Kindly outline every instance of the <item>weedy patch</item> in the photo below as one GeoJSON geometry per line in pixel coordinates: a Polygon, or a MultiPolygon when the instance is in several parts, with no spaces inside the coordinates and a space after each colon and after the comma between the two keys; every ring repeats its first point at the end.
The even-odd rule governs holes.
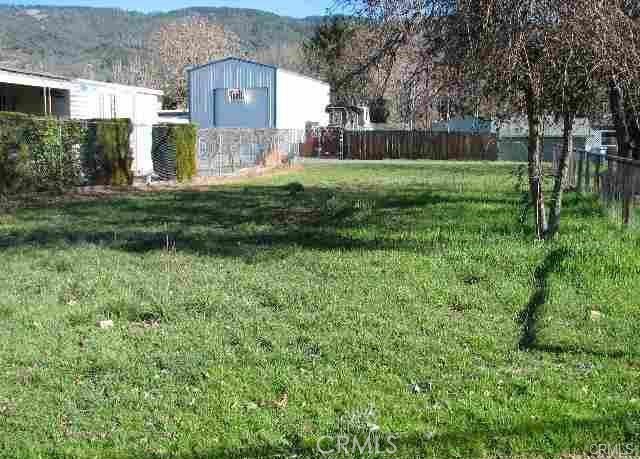
{"type": "Polygon", "coordinates": [[[29,367],[21,367],[16,370],[15,379],[17,383],[23,386],[27,386],[36,385],[42,383],[44,378],[42,374],[42,369],[36,366],[31,366],[29,367]]]}
{"type": "Polygon", "coordinates": [[[12,214],[8,213],[4,213],[3,214],[1,204],[0,207],[0,227],[5,226],[9,226],[13,225],[17,222],[16,217],[12,214]]]}
{"type": "Polygon", "coordinates": [[[0,399],[0,417],[8,417],[16,415],[17,411],[17,406],[14,402],[7,400],[0,399]]]}

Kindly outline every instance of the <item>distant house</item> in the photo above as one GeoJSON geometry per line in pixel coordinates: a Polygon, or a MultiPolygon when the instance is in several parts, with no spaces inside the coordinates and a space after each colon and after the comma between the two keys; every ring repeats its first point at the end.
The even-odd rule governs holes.
{"type": "MultiPolygon", "coordinates": [[[[528,157],[528,144],[529,128],[527,118],[523,116],[501,121],[498,125],[498,156],[500,160],[526,161],[528,157]]],[[[552,161],[555,153],[563,146],[563,122],[551,116],[546,116],[543,121],[543,160],[552,161]]],[[[573,130],[573,144],[575,149],[585,149],[594,135],[589,119],[585,118],[576,118],[573,130]]]]}
{"type": "Polygon", "coordinates": [[[329,126],[334,127],[348,129],[371,129],[371,123],[369,107],[364,105],[358,106],[336,105],[327,106],[326,111],[329,115],[329,126]]]}
{"type": "Polygon", "coordinates": [[[34,115],[76,119],[96,119],[129,118],[132,122],[134,128],[131,137],[131,145],[134,156],[134,172],[140,176],[154,171],[151,157],[152,137],[152,125],[158,122],[158,112],[161,106],[162,92],[145,88],[81,79],[74,79],[45,73],[16,70],[0,67],[0,111],[19,112],[34,115]]]}
{"type": "Polygon", "coordinates": [[[325,126],[329,123],[329,116],[325,109],[330,103],[330,86],[324,82],[269,65],[231,57],[193,68],[188,71],[190,120],[203,128],[257,128],[304,129],[307,124],[317,124],[325,126]]]}
{"type": "MultiPolygon", "coordinates": [[[[529,129],[527,117],[521,116],[499,121],[487,120],[473,117],[455,118],[448,121],[437,122],[433,123],[432,130],[439,132],[486,134],[496,134],[498,142],[498,158],[502,160],[526,161],[528,156],[528,141],[529,129]]],[[[573,137],[575,149],[586,149],[594,152],[614,148],[615,142],[607,128],[592,123],[586,118],[577,118],[574,124],[573,137]]],[[[544,129],[543,152],[545,161],[552,161],[555,151],[562,146],[563,139],[563,122],[549,116],[544,118],[544,129]]]]}
{"type": "Polygon", "coordinates": [[[495,134],[497,131],[497,124],[495,121],[474,117],[465,117],[463,118],[453,118],[448,121],[441,121],[433,122],[432,125],[431,130],[435,132],[452,132],[480,134],[495,134]]]}

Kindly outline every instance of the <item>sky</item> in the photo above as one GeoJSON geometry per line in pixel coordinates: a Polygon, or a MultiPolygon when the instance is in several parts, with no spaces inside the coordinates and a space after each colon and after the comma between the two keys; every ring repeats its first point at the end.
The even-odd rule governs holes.
{"type": "Polygon", "coordinates": [[[228,7],[259,9],[272,12],[277,14],[298,17],[303,17],[324,14],[328,8],[334,4],[334,0],[202,0],[138,0],[134,1],[128,0],[22,0],[14,1],[0,0],[0,3],[23,5],[62,5],[100,7],[114,7],[147,12],[154,11],[167,11],[192,6],[228,7]]]}

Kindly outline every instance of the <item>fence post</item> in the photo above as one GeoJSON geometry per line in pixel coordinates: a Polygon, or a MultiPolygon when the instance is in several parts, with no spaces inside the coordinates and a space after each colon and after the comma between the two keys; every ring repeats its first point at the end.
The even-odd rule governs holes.
{"type": "Polygon", "coordinates": [[[602,155],[598,155],[598,159],[595,165],[595,182],[596,190],[598,193],[601,189],[601,179],[600,175],[601,173],[602,159],[603,161],[602,155]]]}
{"type": "Polygon", "coordinates": [[[585,188],[587,192],[591,192],[591,177],[590,173],[591,165],[591,161],[588,152],[586,152],[585,155],[585,188]]]}
{"type": "Polygon", "coordinates": [[[578,194],[583,192],[584,170],[584,152],[582,151],[576,151],[577,154],[578,152],[578,171],[577,190],[578,194]]]}
{"type": "Polygon", "coordinates": [[[623,216],[623,223],[626,227],[630,224],[631,216],[631,209],[633,200],[633,196],[631,175],[631,165],[624,163],[623,166],[624,170],[623,175],[623,210],[622,208],[623,216]]]}

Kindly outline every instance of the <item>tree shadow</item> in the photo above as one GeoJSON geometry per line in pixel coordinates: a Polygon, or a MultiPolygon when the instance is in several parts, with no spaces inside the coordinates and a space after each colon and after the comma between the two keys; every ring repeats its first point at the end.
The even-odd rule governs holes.
{"type": "Polygon", "coordinates": [[[536,268],[534,275],[534,290],[527,304],[518,316],[518,320],[522,326],[521,336],[518,345],[521,351],[537,351],[559,355],[566,354],[584,354],[607,358],[621,358],[629,356],[629,352],[615,351],[604,351],[572,345],[563,346],[544,343],[540,343],[538,337],[538,324],[542,317],[544,306],[548,299],[550,288],[549,277],[552,273],[557,272],[562,262],[573,255],[573,251],[565,247],[554,249],[547,254],[541,265],[536,268]]]}
{"type": "Polygon", "coordinates": [[[503,235],[522,235],[508,222],[512,203],[507,199],[491,199],[497,206],[468,218],[464,218],[477,205],[487,200],[428,192],[415,196],[402,190],[391,192],[340,190],[321,188],[307,188],[303,192],[293,193],[285,187],[252,186],[246,187],[232,186],[208,191],[185,191],[138,195],[101,201],[68,203],[52,209],[30,209],[19,216],[20,225],[0,233],[0,251],[21,246],[40,247],[91,244],[138,254],[170,248],[195,254],[253,258],[256,252],[269,248],[298,247],[320,250],[370,250],[391,249],[429,251],[435,247],[477,236],[481,232],[503,235]],[[408,226],[437,234],[432,241],[399,234],[408,226]],[[352,237],[349,232],[354,229],[366,229],[366,236],[352,237]],[[428,215],[416,222],[415,209],[426,210],[428,215]]]}
{"type": "Polygon", "coordinates": [[[547,254],[541,265],[537,267],[534,273],[534,290],[529,301],[525,307],[520,313],[518,318],[523,327],[519,345],[520,350],[530,350],[537,347],[537,324],[542,312],[542,308],[547,301],[549,293],[549,284],[548,279],[549,275],[557,270],[563,260],[571,256],[571,251],[565,247],[552,250],[547,254]]]}
{"type": "MultiPolygon", "coordinates": [[[[530,420],[514,426],[501,429],[491,428],[482,428],[483,420],[478,420],[477,427],[472,429],[439,433],[426,432],[394,433],[379,432],[375,435],[379,440],[381,454],[371,454],[375,449],[375,441],[371,442],[372,448],[361,452],[354,448],[353,436],[349,436],[349,453],[325,455],[319,450],[317,440],[305,441],[295,433],[289,435],[289,446],[262,445],[233,448],[226,447],[210,448],[204,451],[195,451],[154,454],[148,451],[112,452],[101,450],[100,457],[117,459],[239,459],[294,458],[301,459],[363,457],[412,457],[429,452],[430,457],[439,457],[438,454],[449,454],[455,452],[454,457],[469,457],[484,456],[487,450],[499,455],[513,453],[511,444],[520,444],[527,440],[544,439],[548,449],[555,448],[550,438],[560,435],[564,438],[574,432],[579,436],[588,431],[592,439],[577,441],[580,446],[571,451],[555,451],[559,454],[589,455],[593,448],[594,438],[600,443],[608,442],[634,442],[638,438],[629,421],[633,419],[634,413],[615,413],[612,415],[596,419],[556,418],[552,420],[530,420]],[[393,453],[387,453],[389,435],[393,435],[391,441],[395,449],[393,453]]],[[[335,450],[336,432],[324,438],[321,446],[324,451],[335,450]]],[[[516,453],[530,455],[545,454],[545,450],[529,450],[516,453]]],[[[359,445],[364,445],[368,434],[364,433],[357,436],[359,445]]],[[[39,457],[50,459],[61,457],[58,453],[52,452],[39,457]]],[[[559,449],[567,446],[560,445],[555,447],[559,449]]]]}

